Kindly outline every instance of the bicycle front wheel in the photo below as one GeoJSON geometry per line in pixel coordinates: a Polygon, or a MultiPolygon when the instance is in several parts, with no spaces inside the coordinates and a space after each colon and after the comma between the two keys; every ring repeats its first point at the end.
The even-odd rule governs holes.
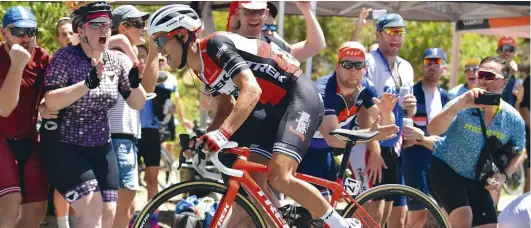
{"type": "MultiPolygon", "coordinates": [[[[174,207],[173,202],[184,199],[193,194],[199,192],[203,193],[208,192],[208,196],[219,199],[226,194],[228,190],[226,186],[219,182],[204,180],[199,181],[188,181],[173,185],[163,190],[153,197],[139,213],[134,222],[133,228],[145,228],[149,227],[149,217],[162,206],[170,204],[174,207]]],[[[235,199],[235,203],[247,213],[248,217],[243,218],[247,221],[242,221],[235,224],[254,224],[254,227],[261,228],[266,228],[266,223],[259,213],[258,209],[252,204],[250,200],[245,197],[242,190],[240,190],[235,199]]],[[[227,218],[225,221],[237,219],[243,219],[241,218],[227,218]]],[[[236,225],[232,227],[241,227],[241,225],[236,225]]],[[[203,224],[206,221],[202,220],[203,224]]]]}
{"type": "MultiPolygon", "coordinates": [[[[393,184],[383,185],[372,188],[356,197],[357,203],[362,206],[366,205],[368,203],[373,202],[386,197],[395,196],[405,196],[409,202],[409,200],[415,200],[421,204],[425,206],[426,210],[431,213],[432,218],[436,224],[432,224],[427,227],[435,227],[446,228],[450,227],[450,226],[444,215],[435,201],[431,198],[418,190],[408,186],[393,184]]],[[[358,209],[357,205],[352,202],[345,207],[343,214],[343,218],[352,218],[354,214],[358,209]]],[[[417,227],[414,223],[411,227],[417,227]]],[[[364,207],[365,211],[367,209],[364,207]]]]}

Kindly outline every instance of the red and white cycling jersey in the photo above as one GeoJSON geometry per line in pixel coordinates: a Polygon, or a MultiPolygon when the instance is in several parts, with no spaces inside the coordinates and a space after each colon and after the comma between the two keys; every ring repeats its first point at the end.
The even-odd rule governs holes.
{"type": "Polygon", "coordinates": [[[263,104],[271,103],[274,107],[285,97],[287,93],[298,78],[303,72],[299,69],[300,64],[294,57],[273,43],[269,44],[259,39],[247,38],[241,36],[237,34],[226,32],[216,32],[205,38],[200,44],[202,68],[200,72],[196,72],[200,78],[207,86],[211,94],[214,96],[221,94],[233,95],[237,97],[239,93],[239,88],[233,83],[233,78],[241,72],[248,69],[251,70],[262,90],[259,102],[263,104]]]}

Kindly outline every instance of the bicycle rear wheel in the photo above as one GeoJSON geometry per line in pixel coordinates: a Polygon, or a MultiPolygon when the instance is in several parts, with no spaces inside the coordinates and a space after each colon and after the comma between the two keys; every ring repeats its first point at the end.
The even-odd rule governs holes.
{"type": "MultiPolygon", "coordinates": [[[[164,204],[167,204],[175,197],[183,199],[195,192],[203,192],[207,191],[213,194],[219,195],[220,197],[226,194],[228,190],[226,186],[221,183],[213,181],[202,180],[200,181],[189,181],[173,185],[163,190],[153,197],[139,213],[135,220],[133,227],[136,228],[142,228],[149,227],[148,221],[151,215],[164,204]]],[[[251,201],[244,196],[244,192],[240,191],[236,196],[235,203],[243,209],[248,215],[248,219],[252,220],[252,222],[248,221],[241,221],[244,222],[254,224],[255,227],[260,228],[266,228],[266,223],[259,213],[258,209],[251,203],[251,201]]],[[[226,221],[230,219],[239,219],[237,218],[227,218],[226,221]]],[[[241,227],[240,225],[235,227],[241,227]]]]}
{"type": "MultiPolygon", "coordinates": [[[[356,197],[358,204],[362,206],[377,199],[380,199],[385,196],[406,196],[410,200],[415,200],[426,207],[426,210],[431,213],[431,216],[436,224],[425,224],[424,227],[437,227],[446,228],[450,227],[449,223],[437,204],[433,199],[416,189],[402,185],[390,184],[388,185],[383,185],[372,188],[356,197]]],[[[354,216],[354,214],[358,208],[358,206],[352,202],[345,207],[343,214],[343,217],[350,218],[354,216]]]]}

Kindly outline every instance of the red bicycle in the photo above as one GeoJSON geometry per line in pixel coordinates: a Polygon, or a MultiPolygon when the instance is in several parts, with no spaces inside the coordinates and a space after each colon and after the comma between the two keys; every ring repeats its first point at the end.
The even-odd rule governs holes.
{"type": "MultiPolygon", "coordinates": [[[[222,164],[217,156],[221,153],[213,153],[210,159],[216,168],[222,173],[230,176],[228,183],[223,185],[221,174],[209,172],[203,168],[206,163],[205,154],[200,151],[194,156],[193,163],[194,167],[201,175],[212,180],[187,181],[170,186],[159,193],[141,210],[136,219],[133,227],[142,228],[146,226],[151,215],[162,207],[172,207],[173,198],[183,199],[193,194],[198,194],[202,197],[211,197],[220,202],[212,219],[202,218],[205,222],[209,222],[211,228],[226,227],[230,217],[232,227],[268,227],[263,216],[268,216],[275,223],[277,227],[288,228],[293,226],[291,216],[285,217],[271,202],[251,177],[251,172],[267,172],[267,166],[247,161],[250,152],[248,148],[238,147],[236,143],[231,142],[224,146],[224,153],[237,156],[235,163],[229,168],[222,164]],[[231,217],[231,208],[234,202],[249,215],[236,218],[231,217]],[[259,213],[258,206],[265,210],[265,215],[259,213]],[[256,201],[258,205],[252,204],[256,201]]],[[[401,185],[381,185],[359,194],[360,182],[344,176],[352,146],[357,142],[369,140],[379,132],[365,132],[342,129],[338,129],[329,133],[347,142],[344,155],[339,170],[338,179],[334,182],[299,173],[295,173],[296,177],[309,183],[325,187],[331,190],[332,194],[330,203],[335,209],[339,202],[346,203],[342,214],[345,218],[354,216],[360,220],[364,227],[381,227],[376,220],[361,206],[388,196],[404,195],[410,200],[416,200],[424,205],[431,214],[436,224],[432,224],[428,227],[449,227],[449,224],[434,200],[416,189],[401,185]]]]}

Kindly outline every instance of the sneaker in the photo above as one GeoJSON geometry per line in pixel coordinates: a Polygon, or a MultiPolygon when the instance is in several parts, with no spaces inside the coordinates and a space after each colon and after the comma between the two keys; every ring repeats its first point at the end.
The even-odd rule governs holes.
{"type": "Polygon", "coordinates": [[[345,220],[347,223],[348,224],[348,228],[362,228],[362,224],[361,223],[358,219],[352,218],[345,218],[345,220]]]}

